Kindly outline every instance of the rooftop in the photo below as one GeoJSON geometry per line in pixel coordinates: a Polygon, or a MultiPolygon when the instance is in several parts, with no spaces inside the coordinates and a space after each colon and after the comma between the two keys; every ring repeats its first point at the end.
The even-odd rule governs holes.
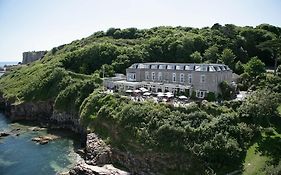
{"type": "Polygon", "coordinates": [[[216,72],[225,71],[229,71],[230,69],[229,67],[223,64],[207,64],[185,63],[166,63],[156,62],[153,62],[149,63],[136,63],[130,66],[129,68],[134,69],[161,69],[174,70],[178,70],[197,71],[201,71],[216,72]]]}

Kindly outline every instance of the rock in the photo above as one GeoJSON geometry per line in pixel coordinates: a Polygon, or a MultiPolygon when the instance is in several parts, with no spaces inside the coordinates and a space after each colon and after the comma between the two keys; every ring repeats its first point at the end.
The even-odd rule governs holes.
{"type": "Polygon", "coordinates": [[[52,141],[59,138],[58,136],[52,135],[47,135],[45,136],[41,136],[33,138],[32,137],[32,141],[33,141],[42,145],[49,143],[49,141],[52,141]]]}
{"type": "Polygon", "coordinates": [[[69,172],[60,172],[62,173],[57,173],[57,175],[70,175],[69,172]]]}
{"type": "Polygon", "coordinates": [[[77,152],[76,153],[80,155],[80,156],[84,156],[85,154],[85,150],[83,149],[79,149],[75,151],[77,152]]]}
{"type": "Polygon", "coordinates": [[[5,137],[10,135],[10,133],[6,132],[0,132],[0,137],[5,137]]]}
{"type": "Polygon", "coordinates": [[[129,173],[116,168],[112,165],[111,164],[107,164],[101,167],[102,166],[97,166],[89,165],[85,163],[81,163],[77,165],[71,170],[69,172],[70,175],[129,175],[129,173]]]}
{"type": "Polygon", "coordinates": [[[28,128],[29,130],[34,131],[41,131],[47,129],[45,128],[35,127],[32,127],[28,128]]]}
{"type": "Polygon", "coordinates": [[[87,135],[86,149],[85,150],[87,154],[86,155],[86,163],[93,165],[99,165],[110,164],[111,162],[112,153],[110,147],[94,133],[91,133],[87,135]]]}

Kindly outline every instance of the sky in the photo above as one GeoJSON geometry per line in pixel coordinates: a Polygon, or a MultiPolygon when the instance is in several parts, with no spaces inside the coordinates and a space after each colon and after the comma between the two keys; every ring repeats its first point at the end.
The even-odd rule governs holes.
{"type": "Polygon", "coordinates": [[[95,32],[101,30],[106,31],[109,27],[122,28],[135,27],[143,29],[158,26],[175,26],[202,27],[211,26],[215,23],[226,24],[234,24],[240,26],[255,26],[264,23],[266,23],[281,27],[281,0],[0,0],[0,62],[9,61],[22,61],[22,52],[29,51],[49,50],[55,47],[64,44],[69,43],[74,40],[89,36],[95,32]]]}

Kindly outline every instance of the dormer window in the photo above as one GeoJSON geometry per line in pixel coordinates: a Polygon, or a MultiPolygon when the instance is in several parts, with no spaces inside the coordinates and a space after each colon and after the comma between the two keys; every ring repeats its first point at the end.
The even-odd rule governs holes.
{"type": "Polygon", "coordinates": [[[151,69],[157,69],[158,65],[151,65],[151,69]]]}
{"type": "Polygon", "coordinates": [[[159,65],[159,69],[166,69],[166,65],[159,65]]]}
{"type": "Polygon", "coordinates": [[[194,70],[194,66],[192,65],[187,65],[186,67],[185,65],[185,70],[191,70],[189,71],[194,70]]]}
{"type": "Polygon", "coordinates": [[[173,65],[168,65],[167,68],[169,70],[174,70],[175,68],[175,66],[173,65]]]}
{"type": "Polygon", "coordinates": [[[176,70],[184,70],[184,66],[182,65],[177,65],[176,68],[176,70]]]}
{"type": "Polygon", "coordinates": [[[215,72],[216,71],[214,67],[215,66],[209,66],[209,72],[215,72]]]}

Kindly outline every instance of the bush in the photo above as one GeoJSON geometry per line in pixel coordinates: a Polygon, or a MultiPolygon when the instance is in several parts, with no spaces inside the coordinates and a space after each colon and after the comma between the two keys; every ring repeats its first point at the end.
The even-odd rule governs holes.
{"type": "Polygon", "coordinates": [[[207,92],[206,100],[212,102],[212,101],[216,101],[216,96],[214,92],[209,92],[208,94],[207,92]]]}

